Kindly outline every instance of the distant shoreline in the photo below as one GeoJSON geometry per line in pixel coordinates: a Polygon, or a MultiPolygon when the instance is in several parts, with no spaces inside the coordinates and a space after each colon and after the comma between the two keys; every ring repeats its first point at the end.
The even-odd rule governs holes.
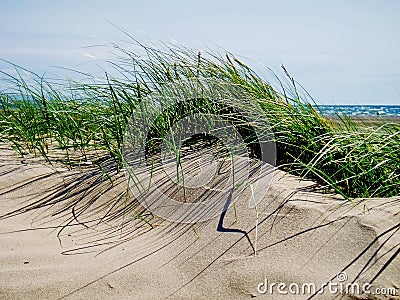
{"type": "MultiPolygon", "coordinates": [[[[363,123],[367,125],[380,125],[390,123],[395,123],[400,124],[400,116],[379,116],[381,115],[373,116],[365,115],[362,115],[358,116],[346,116],[356,123],[363,123]]],[[[331,115],[324,115],[327,119],[335,121],[339,121],[341,119],[337,116],[331,115]]]]}

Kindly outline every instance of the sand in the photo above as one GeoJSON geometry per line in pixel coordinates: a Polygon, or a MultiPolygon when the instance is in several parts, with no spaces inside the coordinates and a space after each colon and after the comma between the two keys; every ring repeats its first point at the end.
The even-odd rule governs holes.
{"type": "Polygon", "coordinates": [[[109,206],[124,190],[125,177],[116,174],[112,186],[92,169],[78,168],[72,170],[43,164],[39,159],[20,159],[4,144],[0,151],[0,216],[0,267],[0,299],[243,299],[309,299],[313,293],[305,292],[295,296],[287,288],[290,284],[293,290],[309,282],[319,287],[332,280],[332,290],[354,281],[361,286],[379,274],[372,284],[370,294],[325,292],[313,296],[317,299],[400,299],[400,259],[397,255],[400,247],[400,197],[385,199],[356,199],[352,204],[335,195],[318,193],[313,190],[314,183],[296,178],[279,171],[275,174],[273,183],[258,207],[257,254],[254,254],[256,229],[256,210],[249,207],[250,189],[246,188],[234,208],[230,206],[222,221],[220,216],[193,226],[153,219],[154,229],[127,214],[118,216],[118,210],[127,203],[121,200],[115,207],[109,206]],[[74,213],[81,211],[80,224],[75,221],[58,235],[59,227],[73,214],[70,207],[60,214],[53,215],[79,198],[84,199],[74,213]],[[44,205],[48,206],[5,218],[8,213],[29,205],[44,205]],[[109,210],[115,218],[107,217],[97,226],[90,222],[100,217],[109,210]],[[286,284],[285,294],[277,292],[278,283],[286,284]],[[84,206],[93,199],[98,200],[84,212],[84,206]],[[380,292],[392,292],[397,289],[396,296],[376,294],[380,292]],[[50,200],[62,199],[62,204],[51,204],[50,200]],[[271,294],[265,283],[270,287],[274,283],[271,294]]]}

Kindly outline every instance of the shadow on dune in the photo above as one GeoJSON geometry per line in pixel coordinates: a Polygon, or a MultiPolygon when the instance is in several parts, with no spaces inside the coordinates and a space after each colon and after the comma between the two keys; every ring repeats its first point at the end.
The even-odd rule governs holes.
{"type": "MultiPolygon", "coordinates": [[[[67,297],[112,274],[122,270],[142,260],[147,259],[159,251],[167,248],[171,249],[171,256],[164,262],[160,262],[160,269],[171,263],[181,266],[190,265],[190,260],[197,259],[202,252],[209,252],[209,259],[204,261],[193,271],[190,279],[169,296],[178,295],[180,291],[203,276],[217,264],[228,265],[224,262],[225,256],[231,257],[233,252],[238,258],[252,259],[255,249],[250,237],[255,231],[254,219],[245,213],[243,218],[236,220],[230,207],[231,195],[226,199],[225,209],[218,218],[195,224],[181,224],[163,220],[146,211],[132,195],[127,187],[127,180],[124,174],[116,171],[115,165],[111,159],[102,159],[94,166],[72,171],[49,171],[22,179],[16,185],[0,187],[0,197],[7,197],[11,201],[13,192],[23,190],[28,196],[14,209],[0,216],[0,220],[27,213],[34,213],[33,227],[18,231],[53,228],[57,233],[60,243],[74,235],[81,245],[62,252],[65,256],[94,252],[98,254],[137,239],[141,241],[140,251],[134,251],[130,262],[85,284],[63,297],[67,297]]],[[[305,203],[311,207],[314,200],[308,198],[304,201],[304,195],[314,195],[315,184],[309,184],[290,190],[277,191],[269,194],[264,204],[260,206],[260,217],[258,221],[259,241],[258,255],[253,259],[259,259],[271,249],[302,238],[309,239],[320,231],[330,227],[331,236],[325,238],[319,244],[320,248],[310,253],[302,253],[311,259],[340,236],[342,229],[353,225],[355,216],[345,212],[354,210],[354,206],[341,202],[337,205],[328,207],[327,211],[313,220],[304,221],[305,225],[285,232],[284,228],[292,225],[300,208],[295,203],[305,203]]],[[[387,227],[382,231],[377,233],[373,239],[364,241],[357,252],[347,253],[349,260],[344,266],[338,266],[337,271],[326,281],[335,280],[336,273],[353,270],[352,283],[366,275],[372,283],[385,274],[385,270],[396,260],[400,251],[400,222],[387,227]]],[[[0,178],[34,167],[16,164],[0,170],[0,178]]],[[[373,208],[371,213],[380,209],[399,205],[399,199],[388,199],[386,203],[380,202],[373,208]]],[[[238,210],[245,211],[247,202],[240,204],[238,210]]],[[[320,203],[317,196],[316,203],[320,203]]]]}

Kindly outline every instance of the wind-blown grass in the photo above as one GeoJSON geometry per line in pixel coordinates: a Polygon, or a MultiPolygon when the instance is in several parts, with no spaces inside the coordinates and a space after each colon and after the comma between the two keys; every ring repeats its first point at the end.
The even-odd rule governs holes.
{"type": "MultiPolygon", "coordinates": [[[[123,167],[121,150],[125,130],[130,117],[144,97],[161,89],[166,83],[205,79],[213,79],[237,85],[257,100],[261,113],[268,119],[274,133],[277,150],[277,165],[284,170],[317,181],[323,187],[337,192],[347,198],[360,197],[388,197],[400,194],[400,125],[395,123],[385,124],[378,127],[363,125],[346,118],[333,122],[320,114],[317,107],[306,93],[299,90],[298,85],[284,67],[285,76],[283,80],[271,72],[272,79],[277,83],[275,87],[230,53],[220,56],[210,53],[206,54],[181,46],[166,46],[155,48],[144,45],[132,38],[129,48],[114,44],[113,49],[118,52],[116,60],[108,62],[116,76],[106,72],[102,81],[87,74],[83,82],[66,81],[59,83],[50,83],[40,76],[30,73],[29,83],[22,75],[2,74],[4,86],[10,87],[0,95],[0,137],[8,142],[21,156],[29,152],[41,155],[51,162],[50,152],[55,149],[64,153],[67,165],[72,166],[78,154],[80,160],[93,160],[91,153],[109,154],[119,168],[123,167]]],[[[176,107],[157,120],[152,132],[153,137],[162,136],[173,122],[184,116],[198,111],[219,114],[225,109],[208,99],[195,99],[191,106],[176,107]]],[[[229,121],[238,120],[237,124],[244,120],[236,111],[225,111],[229,121]]],[[[17,74],[26,70],[14,65],[17,74]]],[[[150,147],[149,152],[156,151],[157,143],[150,147]]],[[[245,141],[251,146],[255,141],[251,138],[245,141]]]]}

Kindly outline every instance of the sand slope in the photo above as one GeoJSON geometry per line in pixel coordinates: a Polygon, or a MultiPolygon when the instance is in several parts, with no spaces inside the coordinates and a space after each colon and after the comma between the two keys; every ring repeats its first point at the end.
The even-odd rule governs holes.
{"type": "MultiPolygon", "coordinates": [[[[258,253],[254,257],[256,212],[248,207],[250,189],[244,190],[243,201],[236,202],[236,218],[234,208],[229,209],[223,219],[218,217],[194,226],[157,221],[154,230],[127,216],[125,222],[129,225],[113,232],[123,218],[105,221],[94,230],[73,222],[57,239],[57,226],[71,215],[71,209],[48,219],[49,213],[59,212],[59,206],[55,205],[0,220],[0,299],[163,299],[308,299],[312,294],[280,295],[275,287],[273,295],[260,293],[265,287],[262,282],[292,284],[314,283],[318,287],[331,280],[339,284],[337,274],[342,272],[346,283],[356,280],[360,285],[372,279],[389,260],[389,265],[374,281],[370,290],[373,294],[377,288],[397,288],[397,296],[331,294],[327,293],[315,295],[315,299],[381,299],[399,299],[400,285],[400,260],[396,253],[399,249],[400,198],[356,200],[357,206],[346,203],[337,196],[318,194],[307,189],[311,182],[299,182],[297,178],[279,172],[268,193],[258,208],[259,214],[257,247],[258,253]],[[104,241],[115,241],[119,236],[127,241],[112,249],[98,253],[111,245],[104,245],[104,241]],[[87,242],[91,245],[100,244],[97,248],[77,249],[87,242]]],[[[76,178],[85,178],[81,172],[50,168],[31,160],[22,161],[6,147],[2,147],[0,173],[0,215],[60,192],[67,203],[82,194],[75,193],[78,188],[89,191],[83,180],[74,189],[69,185],[76,178]]],[[[122,189],[123,178],[112,188],[106,188],[97,202],[106,203],[122,189]]],[[[92,218],[98,212],[93,208],[92,218]]],[[[89,198],[94,196],[88,192],[89,198]]]]}

